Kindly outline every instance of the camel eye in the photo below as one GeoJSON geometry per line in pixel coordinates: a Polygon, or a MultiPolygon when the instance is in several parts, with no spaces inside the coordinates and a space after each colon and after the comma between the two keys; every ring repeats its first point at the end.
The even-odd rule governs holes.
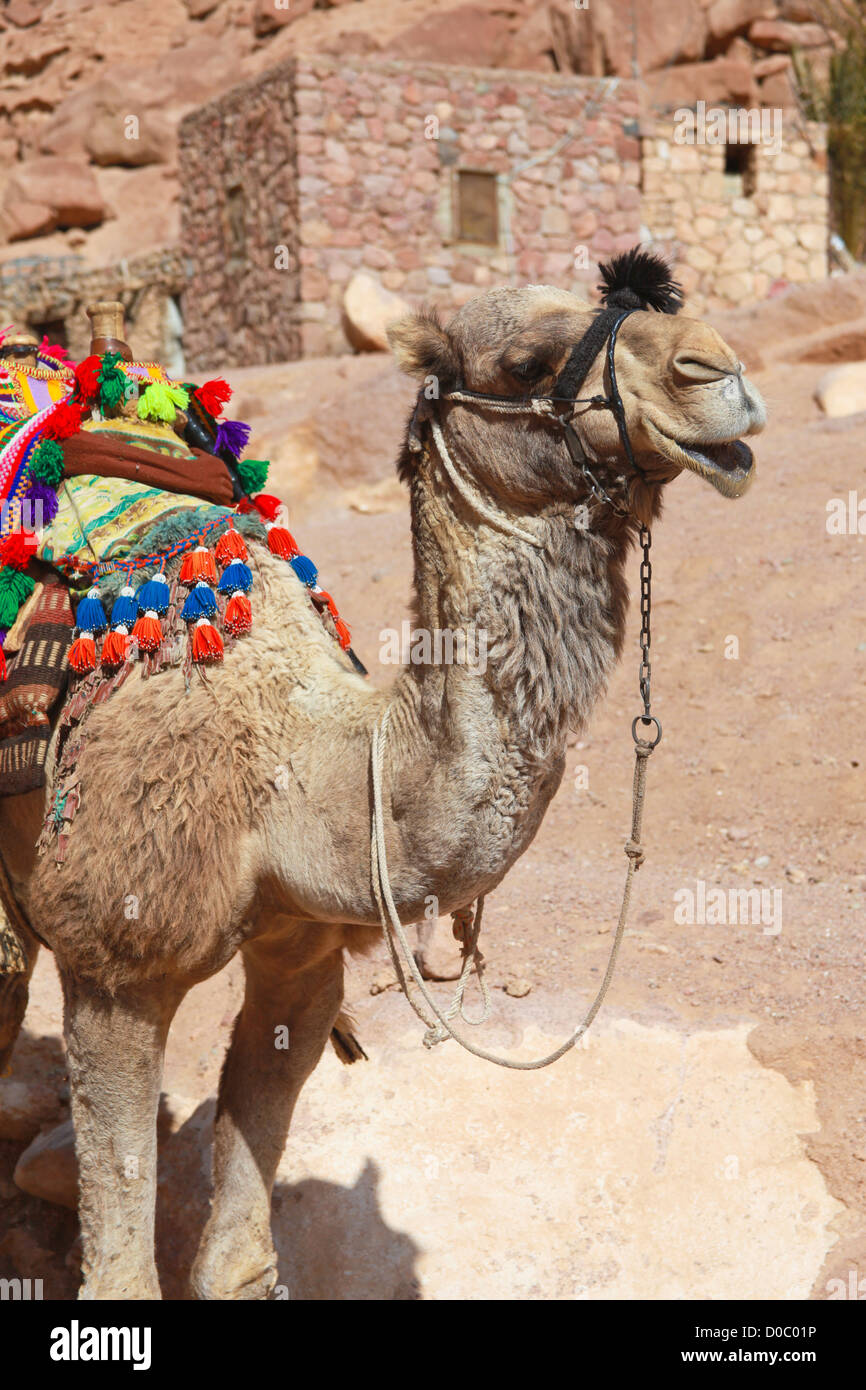
{"type": "Polygon", "coordinates": [[[550,370],[547,364],[536,357],[530,357],[509,368],[511,375],[524,382],[531,382],[536,381],[548,374],[550,370]]]}

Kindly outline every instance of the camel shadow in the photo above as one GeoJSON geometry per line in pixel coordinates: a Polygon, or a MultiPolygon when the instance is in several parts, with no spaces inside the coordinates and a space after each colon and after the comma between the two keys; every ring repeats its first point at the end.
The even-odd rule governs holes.
{"type": "MultiPolygon", "coordinates": [[[[309,1177],[297,1183],[278,1182],[273,1189],[272,1224],[278,1259],[278,1282],[274,1297],[298,1301],[411,1301],[420,1297],[415,1261],[421,1250],[409,1236],[388,1226],[381,1212],[378,1190],[380,1174],[376,1164],[368,1159],[352,1187],[309,1177]]],[[[189,1300],[189,1275],[209,1212],[211,1148],[215,1100],[203,1102],[175,1133],[164,1136],[160,1147],[156,1245],[160,1281],[165,1299],[189,1300]]]]}

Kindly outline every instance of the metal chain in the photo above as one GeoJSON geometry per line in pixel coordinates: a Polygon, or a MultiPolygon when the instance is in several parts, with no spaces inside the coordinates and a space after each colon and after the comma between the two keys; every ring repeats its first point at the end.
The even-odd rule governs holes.
{"type": "Polygon", "coordinates": [[[652,568],[650,557],[651,531],[642,524],[640,532],[640,543],[643,554],[640,569],[640,598],[641,628],[640,633],[641,661],[639,671],[639,690],[643,706],[643,714],[636,717],[632,725],[632,735],[636,743],[644,740],[639,739],[636,727],[639,722],[645,726],[655,724],[657,733],[650,746],[654,748],[662,738],[661,722],[651,713],[651,663],[650,658],[651,636],[651,590],[652,568]]]}

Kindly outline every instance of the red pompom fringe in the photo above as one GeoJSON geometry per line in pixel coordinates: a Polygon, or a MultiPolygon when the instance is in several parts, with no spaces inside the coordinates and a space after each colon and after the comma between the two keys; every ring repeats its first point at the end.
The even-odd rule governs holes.
{"type": "Polygon", "coordinates": [[[81,430],[85,406],[83,402],[76,402],[65,400],[58,404],[47,419],[44,426],[44,436],[53,440],[61,441],[76,434],[81,430]]]}
{"type": "Polygon", "coordinates": [[[207,619],[200,619],[195,626],[192,639],[192,651],[194,663],[207,664],[222,661],[224,653],[223,643],[219,633],[207,619]]]}
{"type": "Polygon", "coordinates": [[[264,493],[260,493],[253,500],[253,505],[265,522],[272,522],[283,505],[282,501],[278,498],[272,495],[264,493]]]}
{"type": "Polygon", "coordinates": [[[92,634],[82,634],[73,642],[68,655],[69,664],[77,674],[85,674],[94,670],[96,665],[96,657],[95,642],[92,634]]]}
{"type": "Polygon", "coordinates": [[[225,629],[235,636],[239,636],[248,633],[252,626],[252,613],[250,601],[242,591],[236,591],[230,598],[225,610],[224,621],[225,629]]]}
{"type": "Polygon", "coordinates": [[[162,644],[163,636],[160,619],[154,610],[147,610],[145,614],[138,618],[132,630],[132,635],[137,641],[140,650],[149,653],[155,651],[162,644]]]}
{"type": "Polygon", "coordinates": [[[290,559],[301,554],[290,532],[283,527],[271,524],[267,529],[269,551],[282,558],[290,559]]]}
{"type": "Polygon", "coordinates": [[[226,566],[234,560],[246,561],[248,557],[248,551],[243,537],[232,528],[227,531],[218,541],[215,548],[216,559],[221,566],[226,566]]]}
{"type": "Polygon", "coordinates": [[[11,534],[0,547],[0,567],[6,566],[21,570],[25,569],[30,560],[37,552],[39,543],[35,533],[20,530],[11,534]]]}
{"type": "Polygon", "coordinates": [[[75,369],[75,374],[78,391],[85,400],[89,400],[97,396],[99,384],[98,380],[102,365],[100,357],[96,355],[91,355],[84,359],[75,369]]]}
{"type": "Polygon", "coordinates": [[[206,546],[201,545],[184,555],[178,578],[180,583],[190,586],[201,580],[213,583],[217,581],[217,572],[213,555],[206,546]]]}
{"type": "Polygon", "coordinates": [[[7,666],[5,653],[1,644],[0,647],[0,683],[5,682],[7,678],[7,666]]]}
{"type": "Polygon", "coordinates": [[[232,395],[232,389],[224,379],[218,378],[203,383],[193,394],[206,412],[215,417],[219,416],[232,395]]]}

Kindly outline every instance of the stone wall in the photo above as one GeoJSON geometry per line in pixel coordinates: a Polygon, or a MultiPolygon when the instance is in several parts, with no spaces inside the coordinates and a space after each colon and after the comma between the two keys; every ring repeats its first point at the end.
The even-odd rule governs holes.
{"type": "Polygon", "coordinates": [[[726,173],[726,144],[676,143],[672,120],[642,127],[642,220],[653,242],[672,257],[689,296],[689,310],[698,313],[765,298],[775,282],[799,283],[824,279],[828,272],[828,176],[826,166],[826,133],[824,127],[803,123],[785,113],[778,152],[768,143],[757,141],[749,149],[747,174],[726,173]]]}
{"type": "Polygon", "coordinates": [[[349,350],[342,323],[342,296],[354,273],[364,270],[410,301],[436,303],[447,315],[482,287],[515,282],[548,282],[576,288],[596,278],[595,260],[634,243],[639,234],[639,149],[636,92],[629,81],[363,60],[310,59],[296,59],[188,117],[181,127],[181,177],[184,187],[182,246],[190,274],[184,298],[185,344],[191,366],[263,361],[349,350]],[[498,234],[493,246],[458,240],[454,192],[460,169],[490,174],[497,178],[498,234]],[[226,249],[230,189],[242,204],[249,267],[231,263],[226,249]],[[266,193],[277,182],[279,198],[266,193]]]}
{"type": "Polygon", "coordinates": [[[0,265],[0,324],[14,323],[18,328],[47,329],[52,342],[60,340],[75,361],[89,354],[91,324],[84,310],[93,301],[116,299],[124,304],[127,338],[139,360],[156,359],[182,374],[184,364],[181,348],[182,323],[178,305],[184,278],[182,260],[178,250],[162,250],[132,258],[107,267],[93,268],[82,265],[74,255],[55,258],[23,258],[0,265]]]}
{"type": "Polygon", "coordinates": [[[188,278],[183,296],[184,346],[189,369],[199,371],[240,363],[287,360],[299,356],[300,342],[297,308],[299,293],[297,178],[293,66],[290,62],[260,81],[253,80],[188,116],[180,126],[181,246],[188,278]]]}

